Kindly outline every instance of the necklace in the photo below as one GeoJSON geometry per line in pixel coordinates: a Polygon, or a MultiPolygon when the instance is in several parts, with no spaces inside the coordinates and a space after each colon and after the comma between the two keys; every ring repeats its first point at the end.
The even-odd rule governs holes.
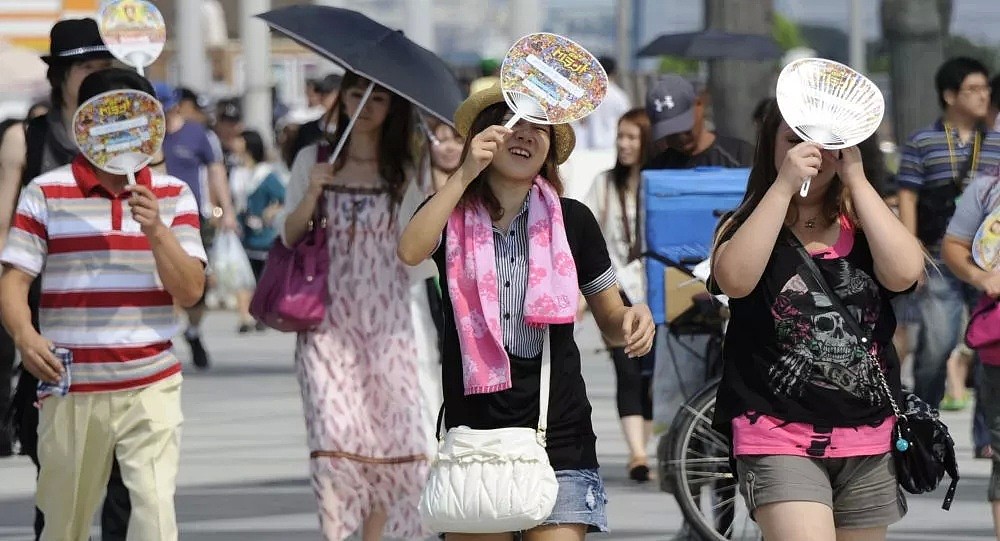
{"type": "Polygon", "coordinates": [[[804,227],[807,229],[814,229],[816,226],[816,218],[814,215],[814,217],[807,219],[804,223],[804,227]]]}

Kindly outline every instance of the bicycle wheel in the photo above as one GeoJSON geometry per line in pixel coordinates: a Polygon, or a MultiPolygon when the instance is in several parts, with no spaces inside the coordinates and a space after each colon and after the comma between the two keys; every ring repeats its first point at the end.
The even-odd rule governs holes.
{"type": "Polygon", "coordinates": [[[729,464],[729,442],[727,437],[713,429],[711,425],[714,411],[719,380],[712,380],[683,406],[674,424],[672,465],[674,495],[686,520],[704,541],[760,541],[762,537],[760,531],[750,517],[742,497],[739,493],[735,476],[729,464]]]}

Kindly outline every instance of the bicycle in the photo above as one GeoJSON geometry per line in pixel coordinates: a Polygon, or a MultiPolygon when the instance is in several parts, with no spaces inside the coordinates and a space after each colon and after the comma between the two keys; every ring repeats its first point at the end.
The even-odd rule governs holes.
{"type": "MultiPolygon", "coordinates": [[[[667,434],[662,437],[657,451],[662,489],[673,494],[688,525],[700,541],[761,541],[761,533],[751,518],[738,491],[735,473],[730,462],[730,443],[728,437],[713,429],[712,422],[722,366],[722,348],[727,311],[708,293],[693,297],[691,307],[667,325],[668,332],[676,336],[708,336],[704,353],[696,353],[706,362],[706,383],[686,399],[676,415],[667,434]]],[[[646,253],[647,257],[655,258],[663,264],[681,270],[695,278],[689,267],[701,260],[685,260],[675,262],[654,253],[646,253]]]]}

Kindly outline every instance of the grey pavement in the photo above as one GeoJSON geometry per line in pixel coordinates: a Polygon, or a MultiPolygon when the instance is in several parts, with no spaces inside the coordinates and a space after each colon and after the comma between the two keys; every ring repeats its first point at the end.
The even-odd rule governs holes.
{"type": "MultiPolygon", "coordinates": [[[[308,480],[307,455],[299,392],[292,368],[293,337],[273,332],[240,336],[235,333],[236,319],[231,313],[214,312],[207,318],[204,336],[215,363],[208,372],[197,372],[189,365],[186,345],[178,339],[178,352],[186,362],[183,401],[185,417],[177,498],[180,539],[195,541],[226,541],[319,540],[316,506],[308,480]]],[[[681,513],[670,495],[657,491],[657,482],[637,486],[626,478],[627,455],[615,413],[613,368],[605,354],[599,352],[599,335],[590,321],[586,328],[578,332],[599,441],[598,450],[609,495],[609,522],[613,533],[595,538],[642,541],[669,540],[681,526],[681,513]]],[[[940,511],[943,489],[932,495],[910,496],[908,517],[890,529],[890,540],[979,541],[993,540],[990,510],[985,500],[989,461],[972,460],[969,411],[944,415],[957,442],[963,478],[951,512],[940,511]]],[[[25,457],[0,460],[0,541],[27,541],[32,539],[31,527],[34,468],[25,457]]]]}

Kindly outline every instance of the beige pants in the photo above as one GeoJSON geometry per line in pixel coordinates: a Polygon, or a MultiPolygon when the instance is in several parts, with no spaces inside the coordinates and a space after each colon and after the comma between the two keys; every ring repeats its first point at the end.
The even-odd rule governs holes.
{"type": "Polygon", "coordinates": [[[53,396],[43,400],[40,413],[38,452],[40,464],[37,492],[37,505],[45,517],[45,526],[41,536],[42,541],[87,541],[94,514],[101,502],[110,474],[113,457],[117,456],[124,483],[128,490],[132,507],[127,536],[128,541],[162,541],[178,539],[174,505],[175,483],[179,459],[180,427],[182,420],[180,393],[182,377],[178,374],[145,388],[129,391],[69,394],[65,397],[53,396]]]}

